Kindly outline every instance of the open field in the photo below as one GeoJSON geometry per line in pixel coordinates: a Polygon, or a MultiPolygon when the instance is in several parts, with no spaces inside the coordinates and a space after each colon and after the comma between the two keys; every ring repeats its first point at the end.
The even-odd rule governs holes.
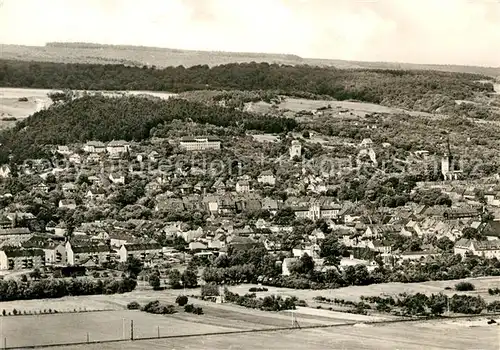
{"type": "MultiPolygon", "coordinates": [[[[371,296],[390,295],[395,296],[400,293],[413,293],[436,294],[441,292],[449,296],[456,294],[481,295],[488,303],[494,300],[498,300],[498,296],[490,296],[488,293],[488,288],[500,288],[500,277],[482,277],[480,278],[471,278],[460,280],[438,281],[433,281],[417,283],[388,283],[376,284],[365,286],[351,286],[337,289],[319,290],[297,290],[286,288],[267,287],[269,292],[259,292],[258,295],[263,296],[270,294],[278,294],[284,296],[295,296],[308,302],[312,302],[315,296],[323,296],[331,299],[335,298],[354,301],[359,301],[361,296],[371,296]],[[476,290],[469,292],[456,292],[453,288],[459,281],[469,281],[475,285],[476,290]],[[445,290],[444,287],[451,287],[452,290],[445,290]]],[[[243,294],[247,293],[249,288],[256,285],[238,285],[240,286],[231,287],[230,290],[239,294],[243,294]]]]}
{"type": "Polygon", "coordinates": [[[304,58],[295,55],[256,53],[201,51],[148,47],[117,45],[103,45],[84,43],[53,43],[43,46],[1,45],[2,59],[13,59],[17,60],[74,63],[115,64],[122,64],[134,66],[153,65],[161,67],[182,65],[186,67],[205,64],[211,66],[230,63],[253,62],[264,62],[294,65],[305,64],[316,66],[332,66],[342,69],[362,68],[367,69],[402,69],[433,70],[455,72],[465,72],[482,74],[492,76],[500,76],[500,67],[483,67],[473,66],[417,64],[405,63],[350,61],[344,60],[304,58]]]}
{"type": "MultiPolygon", "coordinates": [[[[380,325],[365,325],[364,322],[374,322],[395,319],[386,315],[367,316],[315,309],[312,298],[317,295],[348,300],[358,300],[361,295],[397,294],[401,292],[439,293],[454,294],[456,291],[445,291],[443,287],[455,285],[457,281],[444,281],[407,284],[391,283],[370,286],[341,288],[334,290],[298,290],[268,287],[270,291],[257,293],[259,297],[269,294],[292,295],[305,300],[314,307],[298,307],[294,314],[301,327],[322,326],[332,326],[332,328],[241,334],[218,336],[214,335],[197,338],[172,339],[118,343],[108,343],[99,347],[113,349],[172,348],[181,349],[216,348],[263,348],[296,349],[300,348],[319,349],[328,347],[370,349],[392,349],[397,348],[412,349],[429,348],[498,349],[498,328],[486,325],[486,321],[440,320],[380,325]],[[256,337],[262,340],[261,345],[254,344],[256,337]],[[472,343],[477,338],[478,343],[472,343]]],[[[61,312],[75,309],[98,310],[116,310],[109,311],[63,314],[0,317],[1,334],[7,338],[7,346],[27,346],[31,344],[49,344],[85,341],[88,333],[90,341],[122,339],[125,325],[125,338],[130,337],[130,320],[134,320],[135,338],[146,337],[156,337],[159,327],[161,336],[197,334],[234,331],[267,330],[291,327],[291,311],[277,312],[267,312],[250,309],[231,304],[216,304],[191,298],[189,302],[202,307],[205,314],[200,316],[184,313],[180,308],[178,314],[163,316],[146,314],[142,312],[124,310],[128,302],[137,301],[141,304],[157,299],[166,303],[174,304],[176,296],[184,294],[183,290],[154,291],[150,290],[137,290],[126,294],[67,297],[59,299],[4,302],[0,303],[0,309],[28,311],[51,308],[61,312]]],[[[494,299],[487,294],[487,288],[500,287],[500,278],[485,278],[467,279],[474,283],[477,290],[468,294],[479,294],[488,299],[494,299]]],[[[251,285],[229,287],[234,292],[246,294],[251,285]]],[[[185,291],[189,295],[199,294],[199,289],[185,291]]]]}
{"type": "Polygon", "coordinates": [[[165,349],[271,349],[301,349],[320,350],[329,348],[340,349],[419,349],[478,349],[491,350],[498,349],[500,344],[499,333],[499,327],[485,325],[487,321],[481,320],[481,326],[473,327],[476,322],[470,323],[465,322],[442,326],[436,322],[407,323],[369,326],[365,325],[330,328],[254,333],[236,334],[141,341],[79,346],[68,346],[63,349],[165,349]]]}

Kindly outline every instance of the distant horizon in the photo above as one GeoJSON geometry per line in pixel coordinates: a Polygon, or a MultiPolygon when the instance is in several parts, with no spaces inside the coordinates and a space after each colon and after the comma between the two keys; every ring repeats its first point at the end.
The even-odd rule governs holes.
{"type": "Polygon", "coordinates": [[[216,53],[260,55],[279,56],[294,56],[300,59],[308,60],[329,61],[334,61],[368,63],[380,63],[409,65],[424,66],[453,66],[491,68],[495,69],[500,68],[500,64],[496,66],[479,65],[469,64],[457,64],[451,63],[447,64],[443,63],[423,63],[394,61],[377,61],[373,60],[347,59],[331,58],[311,57],[307,57],[294,53],[263,52],[249,51],[238,51],[216,50],[187,49],[172,47],[168,47],[144,45],[138,45],[118,43],[114,44],[94,42],[58,41],[49,41],[42,44],[33,45],[0,43],[0,46],[8,45],[13,46],[36,47],[51,47],[51,44],[86,45],[92,45],[106,47],[125,47],[150,49],[167,50],[199,52],[214,52],[216,53]]]}
{"type": "Polygon", "coordinates": [[[452,65],[487,67],[497,67],[500,63],[499,51],[494,43],[500,43],[500,1],[494,0],[357,0],[146,0],[139,2],[135,0],[0,0],[0,43],[38,46],[48,42],[82,42],[153,47],[175,48],[186,50],[280,54],[286,52],[306,58],[329,59],[365,62],[413,62],[417,64],[452,65]]]}

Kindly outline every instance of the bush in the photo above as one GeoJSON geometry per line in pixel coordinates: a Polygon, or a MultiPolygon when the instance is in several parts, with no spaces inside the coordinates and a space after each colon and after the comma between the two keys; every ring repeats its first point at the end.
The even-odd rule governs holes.
{"type": "Polygon", "coordinates": [[[195,307],[193,311],[193,314],[200,315],[204,314],[203,313],[203,311],[202,307],[195,307]]]}
{"type": "Polygon", "coordinates": [[[455,285],[455,290],[460,291],[471,291],[475,290],[475,286],[472,283],[468,282],[460,282],[455,285]]]}
{"type": "Polygon", "coordinates": [[[249,292],[267,292],[268,290],[267,288],[263,287],[251,287],[249,290],[249,292]]]}
{"type": "Polygon", "coordinates": [[[176,303],[180,306],[185,306],[188,302],[188,297],[183,295],[179,295],[176,299],[176,303]]]}
{"type": "Polygon", "coordinates": [[[7,313],[5,309],[2,310],[2,315],[5,316],[6,316],[7,313]]]}
{"type": "Polygon", "coordinates": [[[174,314],[176,311],[174,306],[173,305],[169,305],[163,304],[157,300],[148,303],[141,309],[142,311],[155,314],[174,314]]]}
{"type": "Polygon", "coordinates": [[[296,302],[296,306],[307,307],[307,302],[306,304],[305,300],[298,300],[300,301],[296,302]]]}
{"type": "Polygon", "coordinates": [[[12,313],[14,314],[12,315],[17,315],[18,311],[15,309],[13,309],[12,313]]]}
{"type": "Polygon", "coordinates": [[[490,295],[495,295],[500,294],[500,288],[490,288],[489,287],[488,292],[490,295]]]}
{"type": "Polygon", "coordinates": [[[192,304],[188,304],[184,306],[184,311],[190,313],[192,313],[194,309],[194,305],[192,304]]]}
{"type": "Polygon", "coordinates": [[[136,310],[141,308],[139,303],[135,301],[133,301],[127,304],[127,309],[132,310],[136,310]]]}

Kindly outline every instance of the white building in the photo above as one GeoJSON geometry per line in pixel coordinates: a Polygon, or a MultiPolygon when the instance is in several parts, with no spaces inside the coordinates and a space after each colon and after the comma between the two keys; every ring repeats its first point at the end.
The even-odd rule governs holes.
{"type": "Polygon", "coordinates": [[[274,186],[276,183],[276,179],[272,172],[273,171],[268,170],[263,172],[258,176],[257,180],[259,183],[274,186]]]}
{"type": "Polygon", "coordinates": [[[86,143],[83,148],[84,151],[90,153],[102,153],[106,152],[106,147],[104,143],[97,141],[90,141],[86,143]]]}
{"type": "Polygon", "coordinates": [[[180,147],[188,151],[199,151],[211,149],[216,150],[220,150],[221,146],[221,142],[219,138],[214,137],[210,136],[200,136],[196,137],[183,137],[180,142],[180,147]]]}
{"type": "Polygon", "coordinates": [[[291,146],[289,150],[290,155],[290,159],[292,159],[295,157],[301,157],[301,145],[299,141],[295,140],[293,140],[291,146]]]}
{"type": "Polygon", "coordinates": [[[130,146],[126,141],[120,140],[116,140],[110,141],[106,147],[107,152],[111,155],[118,155],[126,153],[130,150],[130,146]]]}
{"type": "Polygon", "coordinates": [[[236,192],[241,193],[246,193],[250,192],[250,185],[248,181],[244,180],[240,181],[239,180],[236,184],[236,192]]]}
{"type": "Polygon", "coordinates": [[[482,256],[486,258],[495,258],[500,259],[500,240],[492,240],[482,241],[463,239],[461,239],[455,243],[454,250],[454,254],[458,254],[464,257],[467,253],[478,256],[482,256]]]}
{"type": "Polygon", "coordinates": [[[294,208],[295,215],[297,219],[309,219],[314,221],[321,219],[336,219],[339,213],[342,208],[340,205],[322,206],[316,203],[315,203],[307,207],[300,207],[294,208]]]}

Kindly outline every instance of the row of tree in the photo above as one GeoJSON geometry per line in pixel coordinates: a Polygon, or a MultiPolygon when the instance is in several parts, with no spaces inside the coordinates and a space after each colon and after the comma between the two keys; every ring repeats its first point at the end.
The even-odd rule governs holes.
{"type": "Polygon", "coordinates": [[[31,280],[24,282],[19,282],[14,279],[4,280],[0,280],[0,301],[4,301],[28,299],[58,298],[68,296],[126,293],[134,290],[137,284],[136,280],[130,278],[114,279],[74,279],[51,279],[31,280]]]}

